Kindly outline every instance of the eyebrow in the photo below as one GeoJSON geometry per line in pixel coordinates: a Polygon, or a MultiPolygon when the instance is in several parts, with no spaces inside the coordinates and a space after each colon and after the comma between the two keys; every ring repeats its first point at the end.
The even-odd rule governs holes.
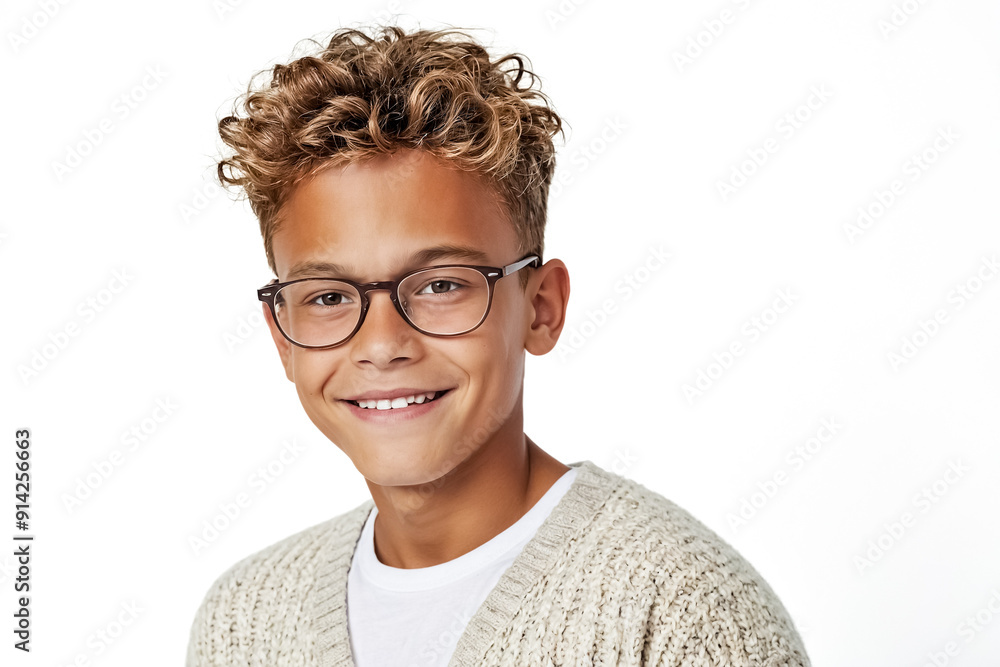
{"type": "MultiPolygon", "coordinates": [[[[421,250],[411,255],[403,271],[422,267],[442,259],[449,259],[479,262],[487,262],[488,258],[485,252],[472,247],[449,244],[442,244],[421,250]]],[[[318,277],[330,276],[356,278],[357,274],[340,264],[324,261],[308,260],[294,265],[286,277],[288,281],[307,276],[318,277]]]]}

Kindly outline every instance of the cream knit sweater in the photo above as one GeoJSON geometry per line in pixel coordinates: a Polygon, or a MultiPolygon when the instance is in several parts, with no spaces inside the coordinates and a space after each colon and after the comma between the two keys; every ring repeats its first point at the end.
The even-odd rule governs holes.
{"type": "MultiPolygon", "coordinates": [[[[450,662],[451,667],[620,665],[625,666],[809,666],[805,649],[783,605],[766,582],[731,546],[671,501],[637,483],[584,461],[570,464],[579,470],[572,485],[466,626],[450,662]]],[[[235,564],[213,583],[193,620],[186,667],[234,666],[287,667],[353,667],[347,624],[347,576],[356,542],[373,503],[370,499],[353,510],[291,536],[235,564]]]]}

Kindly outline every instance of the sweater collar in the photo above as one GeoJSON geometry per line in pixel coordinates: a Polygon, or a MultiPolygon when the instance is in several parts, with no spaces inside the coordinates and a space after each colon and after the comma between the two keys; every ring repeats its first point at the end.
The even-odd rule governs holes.
{"type": "MultiPolygon", "coordinates": [[[[489,645],[496,630],[505,627],[521,605],[521,601],[565,549],[571,538],[585,528],[610,495],[619,477],[600,468],[588,460],[567,464],[578,471],[573,483],[542,525],[503,575],[467,625],[452,656],[451,665],[477,665],[477,658],[489,645]]],[[[331,524],[333,531],[325,543],[315,585],[309,601],[317,639],[317,651],[320,667],[354,667],[348,633],[347,610],[347,576],[358,539],[365,521],[374,506],[373,500],[369,499],[331,524]]]]}

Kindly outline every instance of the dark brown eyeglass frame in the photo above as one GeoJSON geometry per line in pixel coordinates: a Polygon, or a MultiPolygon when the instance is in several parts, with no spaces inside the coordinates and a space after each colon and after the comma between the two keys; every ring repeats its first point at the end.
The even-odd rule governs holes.
{"type": "Polygon", "coordinates": [[[370,304],[368,293],[372,291],[385,290],[389,291],[390,300],[401,317],[413,328],[423,334],[436,337],[451,337],[467,334],[481,326],[491,309],[495,283],[500,279],[529,266],[533,268],[540,266],[541,260],[537,255],[529,255],[511,264],[502,267],[456,264],[423,267],[409,272],[395,280],[366,283],[360,283],[340,278],[330,278],[319,276],[298,279],[281,283],[275,279],[257,291],[258,299],[268,305],[273,319],[279,330],[288,341],[297,346],[308,349],[324,349],[337,347],[346,343],[359,331],[365,320],[370,304]],[[408,278],[425,271],[442,269],[459,268],[473,269],[481,273],[488,282],[488,296],[487,305],[482,317],[476,325],[465,331],[451,334],[432,333],[422,329],[410,320],[399,301],[398,292],[399,285],[408,278]],[[294,340],[282,329],[275,310],[275,298],[280,289],[289,285],[310,280],[333,280],[349,285],[356,289],[361,299],[361,309],[357,325],[342,341],[328,345],[305,345],[294,340]]]}

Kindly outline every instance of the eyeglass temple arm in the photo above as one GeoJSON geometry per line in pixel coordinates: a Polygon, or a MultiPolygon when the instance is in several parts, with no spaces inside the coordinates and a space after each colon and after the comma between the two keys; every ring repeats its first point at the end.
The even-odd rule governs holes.
{"type": "Polygon", "coordinates": [[[539,258],[533,255],[517,262],[504,267],[504,277],[518,271],[528,265],[531,264],[537,265],[539,258]]]}

